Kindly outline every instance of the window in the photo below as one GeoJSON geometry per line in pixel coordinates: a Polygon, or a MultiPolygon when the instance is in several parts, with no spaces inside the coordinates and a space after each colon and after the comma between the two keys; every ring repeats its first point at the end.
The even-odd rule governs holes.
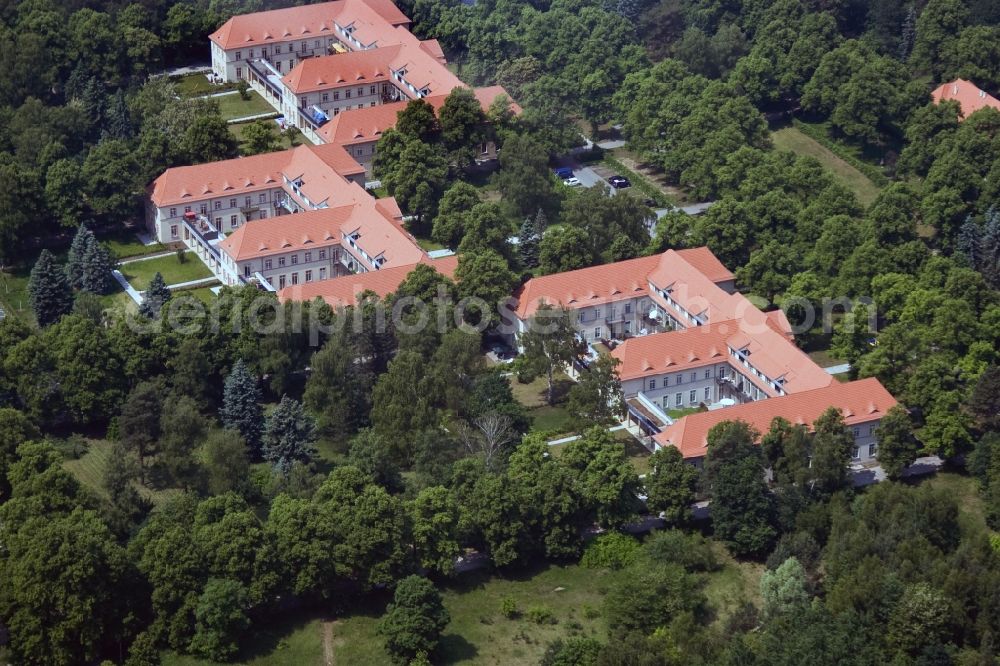
{"type": "Polygon", "coordinates": [[[869,425],[868,432],[869,436],[873,436],[875,434],[875,430],[876,426],[874,424],[870,424],[872,425],[869,425]]]}
{"type": "Polygon", "coordinates": [[[246,207],[250,207],[252,202],[251,197],[247,196],[246,198],[245,196],[245,205],[246,207]]]}
{"type": "Polygon", "coordinates": [[[707,402],[711,400],[711,387],[705,387],[704,392],[704,400],[707,402]]]}
{"type": "Polygon", "coordinates": [[[245,265],[244,266],[244,275],[245,277],[249,277],[251,273],[251,269],[249,264],[245,265]]]}
{"type": "Polygon", "coordinates": [[[237,225],[238,216],[236,215],[231,215],[230,218],[230,226],[234,229],[237,225]]]}
{"type": "Polygon", "coordinates": [[[852,450],[851,457],[856,460],[860,458],[860,451],[859,447],[855,446],[852,450]]]}
{"type": "Polygon", "coordinates": [[[320,260],[326,259],[326,250],[320,250],[319,253],[319,259],[322,259],[320,260]]]}
{"type": "Polygon", "coordinates": [[[691,390],[689,394],[689,403],[695,403],[697,400],[697,391],[695,390],[691,390]]]}
{"type": "Polygon", "coordinates": [[[254,55],[254,53],[253,49],[249,49],[248,53],[248,57],[249,59],[253,59],[254,55]]]}
{"type": "Polygon", "coordinates": [[[215,224],[218,230],[222,228],[222,218],[220,217],[216,217],[215,220],[215,224]]]}
{"type": "Polygon", "coordinates": [[[627,314],[631,313],[632,309],[632,305],[630,302],[626,302],[624,306],[624,312],[627,314]]]}
{"type": "Polygon", "coordinates": [[[300,51],[305,52],[307,49],[307,42],[302,42],[300,45],[300,51]]]}
{"type": "Polygon", "coordinates": [[[285,266],[286,261],[285,257],[279,257],[278,261],[278,265],[281,267],[285,266]]]}
{"type": "Polygon", "coordinates": [[[691,380],[692,382],[696,382],[697,380],[697,372],[692,372],[691,375],[691,380]]]}
{"type": "Polygon", "coordinates": [[[681,406],[683,401],[683,394],[681,393],[676,393],[675,398],[675,405],[677,406],[681,406]]]}
{"type": "Polygon", "coordinates": [[[676,384],[679,385],[683,384],[683,373],[676,375],[676,384]]]}
{"type": "Polygon", "coordinates": [[[357,156],[362,156],[363,154],[363,148],[359,147],[356,151],[357,156]]]}
{"type": "Polygon", "coordinates": [[[877,451],[878,447],[877,443],[872,443],[869,447],[869,455],[870,457],[874,457],[877,455],[877,451]]]}
{"type": "Polygon", "coordinates": [[[307,263],[312,261],[312,253],[310,252],[305,252],[304,255],[304,261],[307,263]]]}
{"type": "Polygon", "coordinates": [[[282,71],[282,65],[281,61],[276,61],[276,63],[275,63],[277,71],[280,72],[282,71]]]}
{"type": "Polygon", "coordinates": [[[855,426],[852,430],[853,434],[853,436],[856,440],[860,435],[860,428],[855,426]]]}
{"type": "Polygon", "coordinates": [[[176,225],[171,225],[170,228],[171,237],[175,239],[178,235],[178,226],[176,225]]]}
{"type": "Polygon", "coordinates": [[[654,379],[650,379],[649,384],[649,389],[653,391],[656,387],[656,380],[654,379]]]}
{"type": "Polygon", "coordinates": [[[350,99],[352,95],[352,91],[349,89],[345,91],[345,97],[346,99],[350,99]]]}
{"type": "Polygon", "coordinates": [[[266,203],[267,199],[267,193],[262,193],[260,194],[259,195],[259,202],[262,203],[266,203]]]}
{"type": "Polygon", "coordinates": [[[370,104],[370,107],[374,107],[376,106],[376,102],[374,101],[373,100],[370,104]]]}
{"type": "Polygon", "coordinates": [[[376,93],[376,85],[375,87],[374,85],[370,87],[370,93],[371,95],[375,95],[376,93]]]}
{"type": "Polygon", "coordinates": [[[596,308],[594,312],[594,317],[595,319],[600,318],[601,314],[601,312],[600,308],[596,308]]]}
{"type": "Polygon", "coordinates": [[[300,108],[304,108],[308,106],[308,97],[304,96],[300,98],[300,108]]]}
{"type": "Polygon", "coordinates": [[[220,210],[221,208],[222,202],[217,200],[217,201],[214,202],[214,209],[216,210],[220,210]]]}
{"type": "Polygon", "coordinates": [[[259,214],[259,219],[266,219],[268,215],[266,210],[261,210],[259,214]]]}
{"type": "Polygon", "coordinates": [[[279,276],[279,287],[277,288],[281,289],[285,287],[286,285],[286,276],[283,274],[279,276]]]}
{"type": "Polygon", "coordinates": [[[340,95],[339,91],[334,91],[333,95],[333,99],[336,101],[340,99],[340,95]]]}
{"type": "Polygon", "coordinates": [[[169,211],[169,216],[172,217],[176,217],[177,215],[177,210],[175,207],[171,207],[169,211]]]}
{"type": "Polygon", "coordinates": [[[298,256],[297,254],[293,254],[292,256],[291,254],[291,264],[293,265],[297,265],[298,261],[298,256]]]}
{"type": "Polygon", "coordinates": [[[596,338],[600,338],[601,336],[601,327],[596,327],[594,330],[594,337],[596,338]]]}
{"type": "Polygon", "coordinates": [[[322,94],[321,98],[323,102],[328,102],[329,100],[329,94],[327,93],[322,93],[322,94]]]}
{"type": "Polygon", "coordinates": [[[365,96],[364,95],[364,91],[363,87],[359,87],[357,90],[357,93],[359,97],[365,96]]]}
{"type": "Polygon", "coordinates": [[[294,271],[291,275],[291,281],[292,285],[294,285],[298,284],[298,273],[294,271]]]}
{"type": "Polygon", "coordinates": [[[237,79],[242,79],[242,68],[237,66],[236,71],[236,75],[237,79]]]}
{"type": "Polygon", "coordinates": [[[234,197],[229,200],[229,207],[234,209],[237,205],[237,201],[234,197]]]}
{"type": "Polygon", "coordinates": [[[242,52],[237,50],[235,58],[237,60],[241,60],[242,58],[242,52]]]}
{"type": "Polygon", "coordinates": [[[314,48],[319,48],[320,46],[320,42],[321,41],[317,40],[315,41],[314,42],[314,48]]]}
{"type": "Polygon", "coordinates": [[[311,270],[307,270],[306,272],[305,270],[305,281],[307,282],[311,282],[312,280],[312,272],[311,270]]]}
{"type": "Polygon", "coordinates": [[[705,370],[704,377],[706,379],[710,379],[712,375],[712,370],[713,369],[709,368],[705,370]]]}
{"type": "Polygon", "coordinates": [[[319,271],[319,279],[322,280],[326,279],[326,269],[325,267],[321,267],[319,271]]]}
{"type": "Polygon", "coordinates": [[[185,206],[184,211],[186,213],[188,213],[192,211],[191,206],[185,206]]]}
{"type": "Polygon", "coordinates": [[[276,44],[275,46],[274,44],[274,54],[276,55],[281,53],[281,46],[280,44],[276,44]]]}
{"type": "Polygon", "coordinates": [[[264,269],[269,271],[272,267],[272,260],[270,259],[265,259],[264,262],[264,269]]]}

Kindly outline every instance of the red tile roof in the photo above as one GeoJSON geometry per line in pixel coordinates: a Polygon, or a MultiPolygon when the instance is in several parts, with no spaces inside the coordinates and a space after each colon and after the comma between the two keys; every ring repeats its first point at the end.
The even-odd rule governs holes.
{"type": "Polygon", "coordinates": [[[316,282],[304,283],[286,287],[278,292],[278,297],[281,302],[292,301],[310,301],[319,297],[332,307],[339,307],[356,304],[358,295],[365,291],[372,291],[382,298],[396,290],[418,263],[430,265],[442,274],[451,279],[457,266],[457,256],[451,256],[438,259],[423,258],[419,261],[410,264],[316,282]]]}
{"type": "MultiPolygon", "coordinates": [[[[157,207],[195,202],[205,199],[239,195],[283,186],[283,174],[293,178],[300,176],[307,165],[311,165],[315,177],[327,183],[331,190],[342,194],[352,189],[344,177],[363,173],[364,169],[348,155],[342,147],[333,145],[315,146],[302,145],[293,149],[196,165],[169,168],[152,183],[150,197],[157,207]]],[[[315,202],[321,202],[325,198],[318,198],[315,202]]],[[[322,197],[318,189],[315,194],[322,197]]]]}
{"type": "MultiPolygon", "coordinates": [[[[342,145],[350,145],[377,141],[384,131],[395,126],[398,113],[405,109],[408,103],[404,101],[344,111],[335,116],[317,131],[322,141],[342,145]]],[[[484,112],[488,111],[493,102],[501,95],[509,96],[501,85],[472,89],[484,112]]],[[[423,98],[438,112],[447,98],[447,95],[436,95],[423,98]]],[[[516,114],[521,114],[522,108],[512,101],[511,108],[516,114]]]]}
{"type": "Polygon", "coordinates": [[[389,80],[391,76],[390,63],[397,59],[403,46],[399,45],[392,45],[361,51],[354,51],[304,59],[282,78],[282,82],[293,92],[297,94],[355,85],[365,85],[389,80]]]}
{"type": "Polygon", "coordinates": [[[954,100],[960,103],[961,110],[961,117],[965,118],[982,108],[989,107],[1000,110],[1000,101],[979,88],[971,82],[961,79],[943,84],[932,92],[932,97],[935,103],[948,100],[954,100]]]}
{"type": "Polygon", "coordinates": [[[677,250],[677,254],[688,263],[712,281],[716,283],[734,280],[735,276],[711,251],[707,246],[677,250]]]}
{"type": "Polygon", "coordinates": [[[611,354],[622,361],[617,370],[622,381],[724,362],[730,363],[770,395],[776,395],[778,390],[755,375],[730,355],[729,348],[749,352],[749,362],[773,381],[779,381],[783,390],[789,393],[806,391],[828,386],[836,381],[788,339],[768,326],[758,327],[745,319],[721,321],[680,330],[630,338],[617,347],[611,354]]]}
{"type": "Polygon", "coordinates": [[[870,378],[847,383],[834,382],[828,387],[747,403],[741,405],[688,415],[676,421],[653,438],[661,446],[673,445],[680,450],[684,458],[698,458],[705,455],[707,447],[707,434],[712,427],[724,421],[744,421],[760,433],[767,433],[773,419],[780,416],[792,423],[810,426],[829,406],[840,409],[848,426],[870,422],[883,417],[897,402],[876,378],[870,378]]]}
{"type": "Polygon", "coordinates": [[[515,294],[518,304],[515,312],[522,321],[532,316],[543,303],[555,307],[565,307],[569,309],[576,309],[648,295],[647,275],[658,263],[662,255],[654,255],[538,277],[528,280],[515,294]]]}
{"type": "Polygon", "coordinates": [[[353,204],[251,221],[243,225],[220,243],[220,248],[238,262],[303,249],[328,246],[334,243],[342,244],[343,235],[360,234],[357,243],[371,258],[383,257],[388,267],[415,263],[426,256],[415,240],[392,215],[391,207],[380,205],[370,198],[353,204]]]}
{"type": "Polygon", "coordinates": [[[333,1],[239,15],[232,17],[208,37],[226,50],[247,46],[275,43],[327,35],[334,36],[336,30],[334,20],[342,21],[349,12],[367,15],[371,12],[389,26],[408,25],[410,20],[389,0],[337,0],[333,1]]]}

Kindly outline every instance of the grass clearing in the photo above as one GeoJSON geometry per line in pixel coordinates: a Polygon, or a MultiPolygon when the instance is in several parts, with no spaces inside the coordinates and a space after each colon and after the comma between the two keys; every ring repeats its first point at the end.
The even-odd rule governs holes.
{"type": "Polygon", "coordinates": [[[215,84],[211,83],[205,73],[195,73],[170,77],[171,82],[175,84],[178,94],[183,97],[193,97],[205,95],[237,89],[234,83],[215,84]]]}
{"type": "Polygon", "coordinates": [[[746,603],[751,603],[759,607],[761,603],[760,590],[760,579],[766,567],[762,564],[753,562],[741,562],[732,557],[722,544],[712,541],[718,560],[722,565],[720,569],[707,575],[703,590],[714,614],[714,621],[718,627],[722,627],[739,608],[746,603]]]}
{"type": "MultiPolygon", "coordinates": [[[[312,145],[311,141],[301,133],[297,135],[293,144],[289,135],[281,132],[276,124],[273,125],[279,140],[278,149],[286,149],[295,147],[299,145],[312,145]]],[[[228,127],[230,133],[239,141],[241,154],[244,150],[244,133],[246,129],[253,121],[229,124],[228,127]]],[[[265,122],[270,123],[275,122],[266,118],[265,122]]]]}
{"type": "Polygon", "coordinates": [[[259,94],[254,91],[249,91],[249,99],[244,100],[239,94],[225,95],[214,99],[218,104],[223,119],[229,120],[268,113],[277,113],[274,108],[259,94]]]}
{"type": "MultiPolygon", "coordinates": [[[[468,574],[443,589],[443,598],[452,618],[441,640],[439,664],[538,664],[548,642],[569,635],[605,637],[606,625],[599,612],[604,595],[619,573],[606,570],[587,569],[577,565],[560,566],[548,565],[533,571],[510,577],[502,577],[483,572],[468,574]],[[523,616],[532,607],[546,608],[555,620],[554,624],[535,624],[523,616]],[[499,612],[503,598],[512,598],[522,616],[509,620],[499,612]]],[[[334,626],[334,656],[337,663],[376,665],[391,664],[374,629],[382,612],[376,604],[362,612],[338,620],[334,626]]]]}
{"type": "Polygon", "coordinates": [[[987,529],[985,518],[985,506],[979,492],[978,483],[974,477],[959,473],[942,471],[922,481],[935,488],[945,490],[949,496],[955,498],[963,518],[977,525],[982,529],[987,529]]]}
{"type": "MultiPolygon", "coordinates": [[[[106,499],[107,495],[104,485],[104,477],[114,444],[109,440],[88,439],[88,451],[79,458],[64,461],[63,466],[70,473],[84,486],[88,488],[99,497],[106,499]]],[[[139,492],[155,505],[182,491],[173,488],[161,489],[153,489],[143,486],[139,486],[139,492]]]]}
{"type": "Polygon", "coordinates": [[[863,173],[820,143],[793,127],[787,127],[772,133],[772,139],[776,149],[815,158],[843,184],[853,191],[864,206],[871,205],[881,189],[863,173]]]}
{"type": "Polygon", "coordinates": [[[113,234],[99,236],[99,240],[107,245],[112,252],[119,260],[151,254],[159,253],[165,250],[165,246],[159,243],[155,243],[147,246],[142,243],[134,232],[124,229],[113,234]]]}
{"type": "Polygon", "coordinates": [[[124,264],[120,269],[127,281],[136,289],[141,291],[147,288],[156,272],[160,272],[167,285],[212,277],[211,271],[192,252],[184,252],[185,261],[181,262],[175,254],[124,264]]]}
{"type": "MultiPolygon", "coordinates": [[[[278,664],[293,666],[323,666],[325,662],[323,643],[323,619],[309,617],[299,613],[274,620],[264,624],[257,624],[247,635],[234,662],[247,666],[267,666],[278,664]]],[[[161,663],[165,666],[209,666],[217,663],[212,661],[172,652],[161,653],[161,663]]]]}
{"type": "Polygon", "coordinates": [[[19,267],[13,267],[9,270],[0,271],[0,304],[8,316],[14,316],[27,322],[34,322],[34,317],[28,297],[27,287],[30,273],[30,266],[23,266],[19,267]]]}

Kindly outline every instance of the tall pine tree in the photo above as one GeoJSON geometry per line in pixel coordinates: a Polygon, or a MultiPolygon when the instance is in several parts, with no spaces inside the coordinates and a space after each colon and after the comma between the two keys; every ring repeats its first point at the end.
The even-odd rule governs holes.
{"type": "Polygon", "coordinates": [[[158,271],[153,277],[148,288],[145,292],[143,301],[139,309],[140,313],[147,317],[152,318],[159,316],[160,311],[164,304],[170,299],[171,293],[167,287],[161,274],[158,271]]]}
{"type": "Polygon", "coordinates": [[[917,24],[917,13],[915,8],[912,4],[907,8],[907,12],[902,27],[899,45],[899,59],[904,62],[908,60],[912,52],[916,37],[917,24]]]}
{"type": "Polygon", "coordinates": [[[77,288],[81,288],[83,283],[84,263],[84,258],[88,250],[96,239],[93,234],[85,225],[81,224],[78,228],[68,254],[66,269],[67,276],[72,287],[77,288]]]}
{"type": "Polygon", "coordinates": [[[61,317],[71,311],[73,303],[72,288],[63,268],[57,264],[53,255],[49,250],[43,250],[31,271],[28,287],[29,299],[37,321],[40,326],[47,326],[55,322],[61,317]]]}
{"type": "Polygon", "coordinates": [[[540,238],[533,220],[530,217],[525,219],[520,228],[518,250],[523,267],[530,269],[538,266],[539,256],[539,246],[540,238]]]}
{"type": "Polygon", "coordinates": [[[106,246],[98,241],[95,237],[91,236],[90,242],[83,257],[82,268],[82,290],[100,295],[110,293],[113,283],[112,271],[115,266],[115,261],[106,246]]]}
{"type": "Polygon", "coordinates": [[[267,419],[263,440],[263,452],[264,458],[282,472],[287,472],[295,461],[306,462],[315,454],[312,445],[315,440],[315,427],[313,421],[305,412],[301,403],[284,395],[278,406],[267,419]]]}
{"type": "Polygon", "coordinates": [[[242,359],[238,359],[225,381],[223,403],[220,416],[225,427],[239,432],[243,438],[253,457],[259,457],[263,430],[263,413],[259,403],[261,395],[257,379],[248,369],[242,359]]]}

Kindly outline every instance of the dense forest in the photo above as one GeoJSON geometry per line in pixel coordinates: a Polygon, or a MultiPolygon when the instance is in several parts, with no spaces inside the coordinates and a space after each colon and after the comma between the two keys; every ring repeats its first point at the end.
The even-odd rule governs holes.
{"type": "Polygon", "coordinates": [[[420,38],[437,38],[468,84],[502,84],[525,109],[516,117],[499,104],[484,115],[459,91],[437,119],[424,103],[412,103],[380,141],[375,173],[412,219],[411,232],[460,252],[454,282],[422,265],[384,303],[369,293],[345,313],[318,302],[283,306],[252,288],[227,288],[205,309],[154,281],[139,313],[103,307],[112,257],[100,237],[141,225],[141,194],[162,169],[274,148],[268,133],[256,148],[241,146],[212,99],[184,97],[165,70],[208,60],[207,35],[231,15],[282,5],[257,1],[85,3],[34,0],[4,3],[0,84],[0,261],[12,271],[30,272],[31,311],[0,321],[0,614],[11,664],[157,664],[168,654],[232,662],[248,638],[290,612],[343,613],[388,595],[377,631],[395,663],[435,663],[449,618],[438,591],[458,577],[457,558],[476,548],[496,577],[515,577],[545,562],[621,570],[597,611],[606,630],[595,636],[566,635],[545,646],[543,664],[996,664],[1000,648],[1000,111],[986,108],[963,120],[957,103],[932,104],[930,91],[959,76],[995,94],[1000,88],[1000,6],[990,0],[499,0],[400,1],[420,38]],[[860,491],[845,474],[851,443],[838,412],[826,412],[811,430],[779,420],[764,434],[727,422],[712,431],[704,468],[688,466],[673,449],[654,453],[642,478],[606,426],[615,421],[613,366],[595,362],[561,397],[580,437],[552,455],[548,429],[514,392],[521,386],[548,379],[580,353],[568,325],[547,340],[528,339],[510,374],[484,360],[491,314],[472,315],[483,334],[449,322],[442,328],[384,327],[381,308],[405,297],[501,300],[525,277],[706,244],[737,276],[740,289],[802,318],[802,303],[844,298],[856,306],[837,311],[831,336],[818,323],[799,343],[826,346],[859,377],[877,376],[905,406],[882,423],[880,457],[891,479],[860,491]],[[681,197],[715,204],[699,217],[671,211],[648,233],[649,206],[666,202],[563,187],[549,161],[618,125],[629,151],[681,197]],[[721,616],[704,589],[722,550],[739,561],[762,567],[759,601],[721,616]],[[864,173],[878,193],[868,202],[815,158],[776,148],[774,130],[801,127],[864,173]],[[976,484],[979,521],[953,493],[897,477],[919,454],[936,454],[976,484]],[[502,148],[497,172],[484,178],[468,155],[487,130],[502,148]],[[72,466],[97,441],[111,448],[97,484],[83,482],[72,466]],[[662,517],[668,528],[636,540],[625,529],[648,512],[662,517]],[[317,339],[293,325],[297,316],[329,325],[317,339]],[[710,499],[711,521],[696,520],[690,505],[710,499]]]}

